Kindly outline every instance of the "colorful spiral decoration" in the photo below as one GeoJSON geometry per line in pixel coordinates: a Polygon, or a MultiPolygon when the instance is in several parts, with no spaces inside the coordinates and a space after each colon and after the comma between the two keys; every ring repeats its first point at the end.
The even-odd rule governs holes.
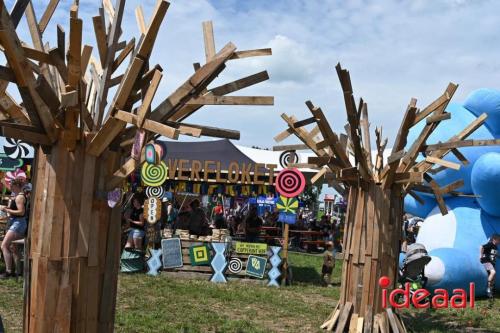
{"type": "Polygon", "coordinates": [[[292,198],[296,197],[301,194],[304,190],[306,183],[304,175],[296,168],[289,168],[281,171],[278,175],[276,179],[275,185],[277,192],[283,196],[288,198],[292,198]]]}
{"type": "Polygon", "coordinates": [[[297,198],[289,198],[282,196],[280,196],[276,204],[277,207],[280,213],[281,212],[295,214],[299,206],[299,202],[297,198]]]}
{"type": "Polygon", "coordinates": [[[147,144],[145,147],[145,159],[147,163],[152,164],[157,164],[157,162],[159,162],[157,158],[157,154],[155,149],[155,145],[153,144],[147,144]]]}
{"type": "Polygon", "coordinates": [[[238,258],[231,258],[229,261],[228,269],[231,273],[236,274],[240,273],[241,272],[243,268],[243,264],[241,260],[238,258]]]}
{"type": "Polygon", "coordinates": [[[150,186],[161,186],[166,180],[168,176],[167,171],[169,170],[163,160],[158,165],[145,162],[142,167],[141,171],[141,175],[142,181],[145,185],[150,186]]]}
{"type": "Polygon", "coordinates": [[[287,168],[290,164],[294,164],[299,162],[299,158],[297,154],[294,150],[286,150],[288,151],[284,151],[280,154],[279,161],[279,162],[282,168],[287,168]]]}
{"type": "Polygon", "coordinates": [[[148,186],[145,191],[145,193],[148,198],[152,197],[156,197],[162,199],[165,194],[165,189],[161,186],[148,186]]]}
{"type": "Polygon", "coordinates": [[[32,147],[27,143],[23,142],[23,141],[10,138],[6,138],[6,142],[7,142],[4,146],[4,153],[9,157],[13,159],[15,159],[24,158],[28,156],[29,152],[29,147],[32,147]]]}

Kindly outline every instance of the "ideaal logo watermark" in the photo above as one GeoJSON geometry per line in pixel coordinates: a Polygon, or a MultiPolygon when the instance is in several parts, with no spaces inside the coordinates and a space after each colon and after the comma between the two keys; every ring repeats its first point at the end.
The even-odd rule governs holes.
{"type": "Polygon", "coordinates": [[[411,303],[415,308],[422,309],[431,307],[434,308],[446,308],[450,307],[456,309],[469,307],[474,309],[475,303],[475,287],[474,283],[470,282],[468,292],[463,289],[454,289],[450,299],[449,293],[444,289],[436,289],[432,295],[427,289],[421,289],[411,290],[410,283],[405,283],[404,289],[398,288],[389,292],[388,288],[391,284],[391,280],[386,276],[384,276],[379,279],[379,286],[383,288],[382,293],[382,308],[388,308],[388,302],[390,306],[394,308],[409,308],[411,303]]]}

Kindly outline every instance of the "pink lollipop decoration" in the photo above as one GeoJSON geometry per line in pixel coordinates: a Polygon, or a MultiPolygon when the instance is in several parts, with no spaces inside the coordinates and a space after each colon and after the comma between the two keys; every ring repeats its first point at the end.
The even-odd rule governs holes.
{"type": "Polygon", "coordinates": [[[11,171],[7,172],[5,177],[4,179],[7,186],[10,190],[10,185],[12,180],[19,178],[25,179],[27,178],[26,174],[23,170],[19,169],[14,170],[16,171],[11,171]]]}

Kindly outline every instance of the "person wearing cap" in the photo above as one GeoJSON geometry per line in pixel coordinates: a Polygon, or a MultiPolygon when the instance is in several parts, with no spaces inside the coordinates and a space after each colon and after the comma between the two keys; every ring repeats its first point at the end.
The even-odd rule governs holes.
{"type": "Polygon", "coordinates": [[[26,198],[23,189],[26,181],[22,178],[13,179],[10,184],[13,197],[10,201],[8,206],[1,206],[0,210],[1,210],[9,215],[8,230],[2,242],[1,249],[4,257],[6,269],[5,273],[0,276],[0,278],[6,278],[15,277],[14,267],[14,263],[20,260],[17,249],[12,242],[23,238],[27,229],[27,222],[26,217],[27,213],[26,206],[26,198]]]}

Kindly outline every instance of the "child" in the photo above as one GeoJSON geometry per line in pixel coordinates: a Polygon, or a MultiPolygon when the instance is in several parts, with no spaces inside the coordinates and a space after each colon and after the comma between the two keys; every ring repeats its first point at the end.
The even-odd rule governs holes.
{"type": "Polygon", "coordinates": [[[493,290],[495,279],[496,274],[495,267],[496,258],[498,254],[498,250],[497,246],[500,242],[500,234],[493,234],[489,241],[485,244],[480,247],[480,261],[483,265],[488,275],[487,296],[492,299],[493,295],[493,290]]]}
{"type": "Polygon", "coordinates": [[[322,278],[326,286],[330,286],[331,282],[331,275],[335,266],[335,260],[333,256],[333,242],[327,242],[326,245],[326,250],[324,254],[324,259],[322,269],[322,278]]]}

